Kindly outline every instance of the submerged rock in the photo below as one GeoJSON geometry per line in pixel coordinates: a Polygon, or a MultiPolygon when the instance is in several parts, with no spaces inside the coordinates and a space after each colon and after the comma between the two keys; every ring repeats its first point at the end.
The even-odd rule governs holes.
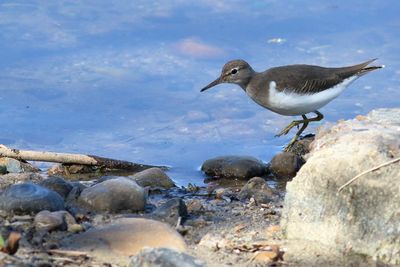
{"type": "Polygon", "coordinates": [[[176,186],[174,182],[172,180],[164,171],[159,168],[153,167],[155,168],[150,168],[143,171],[137,173],[129,177],[136,181],[139,185],[143,187],[162,188],[169,189],[176,186]]]}
{"type": "Polygon", "coordinates": [[[0,195],[0,209],[4,210],[8,212],[19,213],[36,213],[43,210],[55,211],[64,209],[64,201],[61,196],[57,193],[35,184],[27,183],[17,184],[9,187],[4,191],[0,195]]]}
{"type": "Polygon", "coordinates": [[[286,231],[288,239],[302,239],[320,243],[335,248],[350,248],[353,253],[363,254],[390,264],[400,264],[400,230],[399,226],[400,216],[400,163],[395,163],[364,175],[338,193],[338,188],[358,174],[373,167],[396,158],[400,157],[400,109],[379,109],[371,112],[361,119],[340,122],[328,129],[320,131],[312,144],[312,148],[307,161],[292,181],[287,184],[287,192],[284,205],[282,226],[286,231]]]}
{"type": "Polygon", "coordinates": [[[262,176],[267,174],[268,168],[266,164],[259,160],[253,157],[247,156],[221,156],[205,161],[200,169],[206,174],[210,176],[221,178],[230,178],[245,179],[249,179],[256,176],[262,176]]]}
{"type": "Polygon", "coordinates": [[[154,248],[156,249],[149,248],[145,248],[137,255],[131,258],[130,262],[128,267],[201,267],[205,266],[202,261],[194,257],[182,252],[178,252],[167,248],[154,248]]]}
{"type": "Polygon", "coordinates": [[[160,206],[151,214],[152,218],[165,222],[175,227],[176,226],[179,219],[180,217],[182,220],[182,222],[187,218],[188,214],[187,208],[185,203],[182,199],[178,198],[174,198],[169,200],[160,206]]]}
{"type": "Polygon", "coordinates": [[[181,236],[173,229],[164,223],[152,220],[139,218],[127,218],[118,220],[112,224],[97,228],[93,228],[85,232],[72,237],[64,241],[64,247],[74,250],[86,251],[92,256],[104,261],[122,264],[127,264],[130,256],[138,254],[142,249],[147,247],[152,248],[161,248],[159,247],[169,248],[178,251],[186,251],[186,245],[181,236]]]}
{"type": "Polygon", "coordinates": [[[242,200],[253,198],[255,199],[257,203],[267,203],[274,199],[275,195],[274,190],[269,187],[264,179],[260,177],[254,177],[247,182],[240,191],[238,195],[239,199],[242,200]]]}
{"type": "Polygon", "coordinates": [[[299,156],[291,152],[282,152],[276,155],[275,155],[271,161],[271,165],[270,167],[271,171],[276,177],[285,179],[292,178],[294,177],[304,163],[304,160],[299,156]]]}
{"type": "Polygon", "coordinates": [[[59,177],[48,177],[50,178],[46,179],[39,183],[39,185],[54,191],[61,195],[65,200],[73,187],[70,183],[59,177]]]}
{"type": "Polygon", "coordinates": [[[125,210],[136,211],[143,211],[145,206],[147,197],[143,188],[139,186],[136,182],[126,178],[121,177],[119,178],[111,179],[94,185],[94,186],[84,189],[80,195],[78,201],[85,206],[95,211],[104,212],[109,212],[113,213],[125,210]]]}

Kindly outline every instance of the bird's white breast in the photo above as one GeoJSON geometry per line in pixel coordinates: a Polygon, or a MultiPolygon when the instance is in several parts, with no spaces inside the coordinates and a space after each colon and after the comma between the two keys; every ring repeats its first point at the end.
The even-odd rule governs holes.
{"type": "Polygon", "coordinates": [[[271,81],[269,85],[269,94],[267,108],[273,111],[282,115],[300,115],[315,111],[322,107],[335,98],[353,81],[358,78],[356,75],[345,80],[341,83],[331,88],[317,93],[299,94],[292,92],[288,90],[279,91],[276,89],[276,85],[275,81],[271,81]]]}

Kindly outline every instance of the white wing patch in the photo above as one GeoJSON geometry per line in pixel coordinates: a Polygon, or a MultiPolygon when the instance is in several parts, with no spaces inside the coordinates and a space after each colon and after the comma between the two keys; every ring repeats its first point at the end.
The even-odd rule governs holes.
{"type": "Polygon", "coordinates": [[[276,81],[271,81],[269,85],[269,101],[268,105],[271,110],[282,115],[300,115],[315,111],[322,107],[335,98],[351,83],[358,78],[356,75],[345,80],[341,83],[331,88],[317,93],[311,94],[299,94],[285,90],[281,92],[276,89],[276,81]]]}

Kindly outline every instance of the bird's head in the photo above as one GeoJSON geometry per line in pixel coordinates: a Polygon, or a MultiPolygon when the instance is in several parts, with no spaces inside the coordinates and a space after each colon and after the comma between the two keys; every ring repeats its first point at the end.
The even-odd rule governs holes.
{"type": "Polygon", "coordinates": [[[201,89],[201,93],[202,92],[212,87],[221,83],[234,83],[240,86],[245,89],[250,80],[252,76],[255,72],[247,62],[243,60],[233,60],[226,63],[222,69],[220,77],[215,80],[208,85],[201,89]]]}

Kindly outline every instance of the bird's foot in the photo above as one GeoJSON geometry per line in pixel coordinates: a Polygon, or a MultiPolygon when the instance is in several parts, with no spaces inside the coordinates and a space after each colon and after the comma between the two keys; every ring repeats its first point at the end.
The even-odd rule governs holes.
{"type": "Polygon", "coordinates": [[[298,127],[302,122],[300,121],[293,121],[279,133],[276,135],[274,136],[276,137],[280,137],[280,136],[288,134],[291,129],[296,126],[298,127]]]}

